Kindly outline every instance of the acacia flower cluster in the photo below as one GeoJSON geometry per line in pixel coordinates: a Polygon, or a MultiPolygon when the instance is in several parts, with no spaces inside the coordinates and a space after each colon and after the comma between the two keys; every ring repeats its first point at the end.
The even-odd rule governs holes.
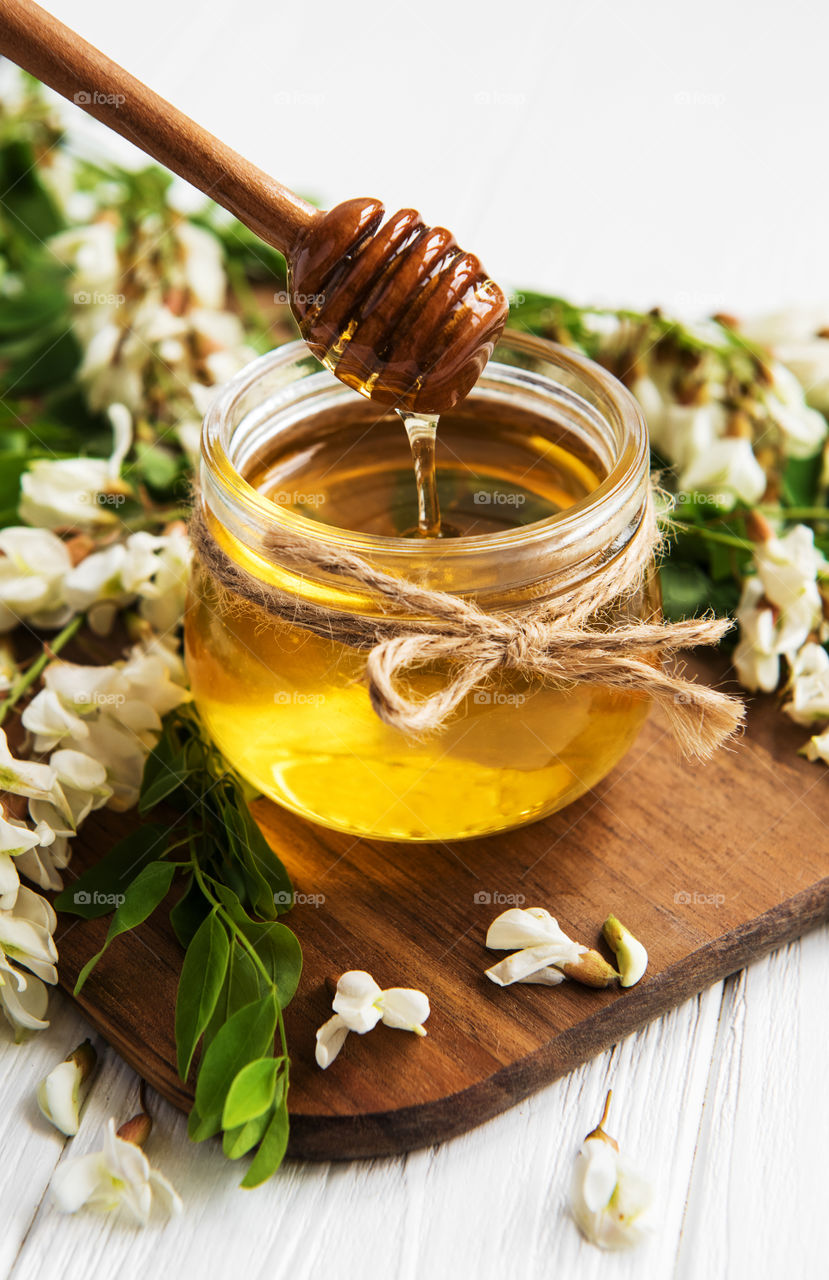
{"type": "MultiPolygon", "coordinates": [[[[753,557],[753,573],[746,578],[737,612],[741,635],[733,658],[741,683],[750,690],[775,691],[781,680],[781,659],[787,676],[787,699],[783,710],[797,723],[809,727],[824,725],[829,721],[829,656],[822,642],[829,638],[829,625],[824,617],[829,589],[829,561],[815,548],[813,531],[802,523],[779,535],[759,521],[755,523],[759,536],[753,557]]],[[[813,737],[806,751],[812,759],[828,759],[820,734],[813,737]]]]}
{"type": "Polygon", "coordinates": [[[44,687],[31,701],[21,717],[42,760],[18,759],[12,754],[4,731],[0,728],[0,789],[6,798],[0,809],[0,1004],[17,1035],[46,1026],[47,995],[43,982],[56,983],[55,913],[46,899],[19,883],[21,874],[43,889],[59,889],[71,855],[70,841],[90,812],[105,805],[118,809],[131,808],[137,801],[145,760],[161,732],[161,716],[188,699],[183,663],[175,650],[156,639],[134,647],[125,661],[104,668],[54,661],[44,672],[44,687]],[[30,969],[30,975],[21,974],[18,964],[30,969]]]}
{"type": "Polygon", "coordinates": [[[819,451],[829,432],[825,417],[808,403],[798,379],[782,362],[772,359],[758,367],[750,392],[733,386],[733,378],[714,352],[719,334],[704,323],[690,328],[710,350],[701,354],[692,378],[678,372],[676,365],[655,358],[639,370],[629,386],[644,411],[653,448],[677,470],[677,491],[691,493],[697,492],[716,497],[718,506],[728,511],[739,501],[752,507],[766,492],[769,478],[763,455],[771,448],[788,458],[809,458],[819,451]]]}
{"type": "Polygon", "coordinates": [[[228,285],[220,243],[214,235],[166,207],[129,221],[110,210],[99,213],[90,225],[74,228],[53,238],[49,244],[55,256],[71,271],[70,290],[75,302],[73,322],[84,356],[79,375],[92,409],[105,409],[113,403],[124,404],[139,423],[144,419],[157,423],[163,400],[163,417],[191,457],[197,453],[201,418],[214,386],[227,380],[254,357],[239,316],[226,308],[228,285]]]}
{"type": "Polygon", "coordinates": [[[0,530],[0,632],[11,630],[21,622],[49,631],[64,626],[74,615],[85,612],[91,629],[101,635],[107,635],[119,610],[137,602],[138,614],[159,632],[165,632],[177,624],[183,613],[190,556],[189,542],[182,528],[160,536],[141,531],[129,535],[126,539],[85,555],[78,563],[73,563],[71,545],[47,529],[12,526],[0,530]]]}

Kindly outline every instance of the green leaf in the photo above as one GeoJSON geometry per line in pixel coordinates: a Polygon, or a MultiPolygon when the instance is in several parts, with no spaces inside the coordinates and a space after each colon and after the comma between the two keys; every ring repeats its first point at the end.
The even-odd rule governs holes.
{"type": "Polygon", "coordinates": [[[223,1151],[227,1158],[234,1160],[246,1154],[261,1141],[272,1117],[273,1112],[272,1107],[256,1118],[236,1128],[225,1130],[222,1141],[223,1151]]]}
{"type": "Polygon", "coordinates": [[[19,396],[30,394],[59,386],[73,375],[80,361],[81,351],[75,334],[69,327],[58,333],[49,330],[44,334],[38,334],[37,344],[18,356],[3,373],[0,383],[4,396],[10,393],[19,396]]]}
{"type": "Polygon", "coordinates": [[[81,971],[74,990],[75,997],[79,994],[92,970],[104,954],[113,940],[121,934],[136,927],[149,917],[168,893],[176,868],[170,863],[157,861],[148,864],[127,887],[123,894],[123,900],[116,910],[109,928],[103,948],[87,962],[81,971]]]}
{"type": "Polygon", "coordinates": [[[262,961],[276,987],[281,1008],[286,1009],[297,989],[302,969],[302,951],[298,939],[288,927],[276,922],[261,923],[249,922],[244,926],[240,926],[262,961]]]}
{"type": "Polygon", "coordinates": [[[170,489],[181,475],[184,463],[180,455],[162,446],[138,441],[135,446],[136,461],[125,468],[125,476],[129,481],[136,475],[153,489],[164,491],[170,489]]]}
{"type": "Polygon", "coordinates": [[[270,994],[238,1010],[219,1029],[204,1053],[196,1084],[195,1103],[198,1119],[194,1126],[197,1142],[220,1131],[226,1097],[231,1085],[241,1069],[249,1062],[261,1056],[272,1047],[277,1015],[274,997],[270,994]]]}
{"type": "MultiPolygon", "coordinates": [[[[261,875],[267,883],[272,906],[276,908],[277,915],[280,911],[288,910],[293,903],[293,887],[286,868],[268,842],[241,793],[238,794],[238,802],[243,816],[246,835],[251,854],[261,875]]],[[[262,912],[268,918],[273,918],[271,913],[262,912]]]]}
{"type": "Polygon", "coordinates": [[[210,904],[203,894],[194,876],[191,875],[184,893],[170,912],[170,921],[179,942],[186,951],[197,931],[210,911],[210,904]]]}
{"type": "Polygon", "coordinates": [[[146,789],[143,785],[139,803],[139,811],[142,815],[152,808],[183,785],[191,775],[191,770],[174,771],[169,769],[162,769],[146,789]]]}
{"type": "Polygon", "coordinates": [[[278,1072],[285,1062],[282,1058],[262,1057],[247,1064],[235,1077],[226,1097],[222,1118],[222,1128],[235,1130],[271,1110],[275,1097],[278,1072]]]}
{"type": "Polygon", "coordinates": [[[54,903],[56,910],[91,919],[112,913],[116,905],[112,896],[123,894],[128,886],[147,865],[160,857],[170,838],[170,828],[160,824],[144,824],[114,845],[104,857],[59,894],[54,903]]]}
{"type": "Polygon", "coordinates": [[[247,1190],[260,1185],[273,1175],[282,1162],[287,1148],[289,1133],[289,1119],[287,1105],[287,1099],[284,1095],[275,1111],[256,1154],[245,1177],[240,1185],[247,1190]]]}
{"type": "Polygon", "coordinates": [[[715,584],[707,572],[698,565],[676,561],[672,558],[661,566],[660,575],[664,615],[670,622],[698,616],[710,608],[719,614],[732,613],[739,595],[739,588],[733,579],[715,584]]]}
{"type": "Polygon", "coordinates": [[[230,945],[226,930],[213,911],[199,928],[186,952],[179,981],[175,1023],[178,1071],[183,1080],[187,1079],[198,1042],[209,1023],[218,1001],[228,968],[230,945]]]}
{"type": "Polygon", "coordinates": [[[255,914],[273,919],[276,913],[273,893],[260,869],[260,860],[251,848],[243,813],[237,803],[224,801],[221,806],[221,813],[228,841],[230,855],[234,857],[242,872],[247,897],[255,914]]]}
{"type": "Polygon", "coordinates": [[[261,923],[251,920],[242,906],[237,895],[223,885],[216,885],[216,892],[237,926],[251,944],[276,987],[281,1008],[286,1008],[296,991],[302,968],[302,951],[297,938],[288,927],[277,922],[261,923]]]}
{"type": "Polygon", "coordinates": [[[813,507],[817,501],[823,462],[822,451],[809,458],[786,458],[784,466],[782,480],[782,500],[787,507],[813,507]]]}

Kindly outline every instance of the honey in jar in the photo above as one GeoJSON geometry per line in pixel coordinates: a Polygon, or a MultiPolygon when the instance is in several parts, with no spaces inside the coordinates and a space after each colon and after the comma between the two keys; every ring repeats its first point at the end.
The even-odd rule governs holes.
{"type": "MultiPolygon", "coordinates": [[[[647,433],[635,403],[613,378],[580,357],[528,336],[506,334],[471,395],[439,419],[435,473],[442,537],[416,537],[421,519],[408,441],[395,412],[367,401],[319,367],[300,342],[271,353],[244,370],[216,399],[205,424],[201,477],[205,519],[220,548],[240,568],[302,601],[370,617],[378,611],[376,598],[326,575],[299,575],[266,550],[269,529],[291,527],[331,549],[352,552],[387,573],[473,600],[486,610],[516,610],[613,570],[614,554],[642,518],[648,483],[647,433]]],[[[261,792],[307,818],[356,835],[393,840],[449,840],[483,835],[533,821],[573,801],[604,777],[630,747],[649,709],[644,694],[576,682],[554,685],[505,669],[498,679],[473,691],[436,733],[410,736],[384,723],[373,710],[363,678],[366,652],[225,591],[197,569],[186,621],[187,660],[194,696],[214,740],[237,769],[261,792]]],[[[651,615],[656,607],[652,585],[620,606],[626,618],[651,615]]],[[[416,692],[426,695],[448,676],[436,665],[407,676],[416,692]]]]}

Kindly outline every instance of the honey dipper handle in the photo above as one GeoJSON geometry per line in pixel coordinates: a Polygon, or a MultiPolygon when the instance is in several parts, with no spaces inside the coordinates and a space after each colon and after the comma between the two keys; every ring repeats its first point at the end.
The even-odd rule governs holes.
{"type": "Polygon", "coordinates": [[[315,208],[250,163],[31,0],[2,0],[0,7],[0,52],[202,191],[242,221],[261,238],[290,257],[301,235],[319,214],[315,208]]]}

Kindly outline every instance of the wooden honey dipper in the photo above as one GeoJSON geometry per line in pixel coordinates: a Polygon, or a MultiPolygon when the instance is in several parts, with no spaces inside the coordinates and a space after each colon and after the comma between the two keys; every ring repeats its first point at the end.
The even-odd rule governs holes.
{"type": "Polygon", "coordinates": [[[509,305],[501,289],[488,278],[477,257],[460,249],[447,229],[426,226],[414,209],[403,209],[383,223],[384,207],[377,199],[351,199],[326,212],[319,211],[221,142],[31,0],[2,0],[0,7],[0,52],[205,193],[286,256],[292,309],[303,336],[313,353],[343,381],[380,403],[424,415],[447,411],[471,389],[482,371],[505,324],[509,305]]]}

